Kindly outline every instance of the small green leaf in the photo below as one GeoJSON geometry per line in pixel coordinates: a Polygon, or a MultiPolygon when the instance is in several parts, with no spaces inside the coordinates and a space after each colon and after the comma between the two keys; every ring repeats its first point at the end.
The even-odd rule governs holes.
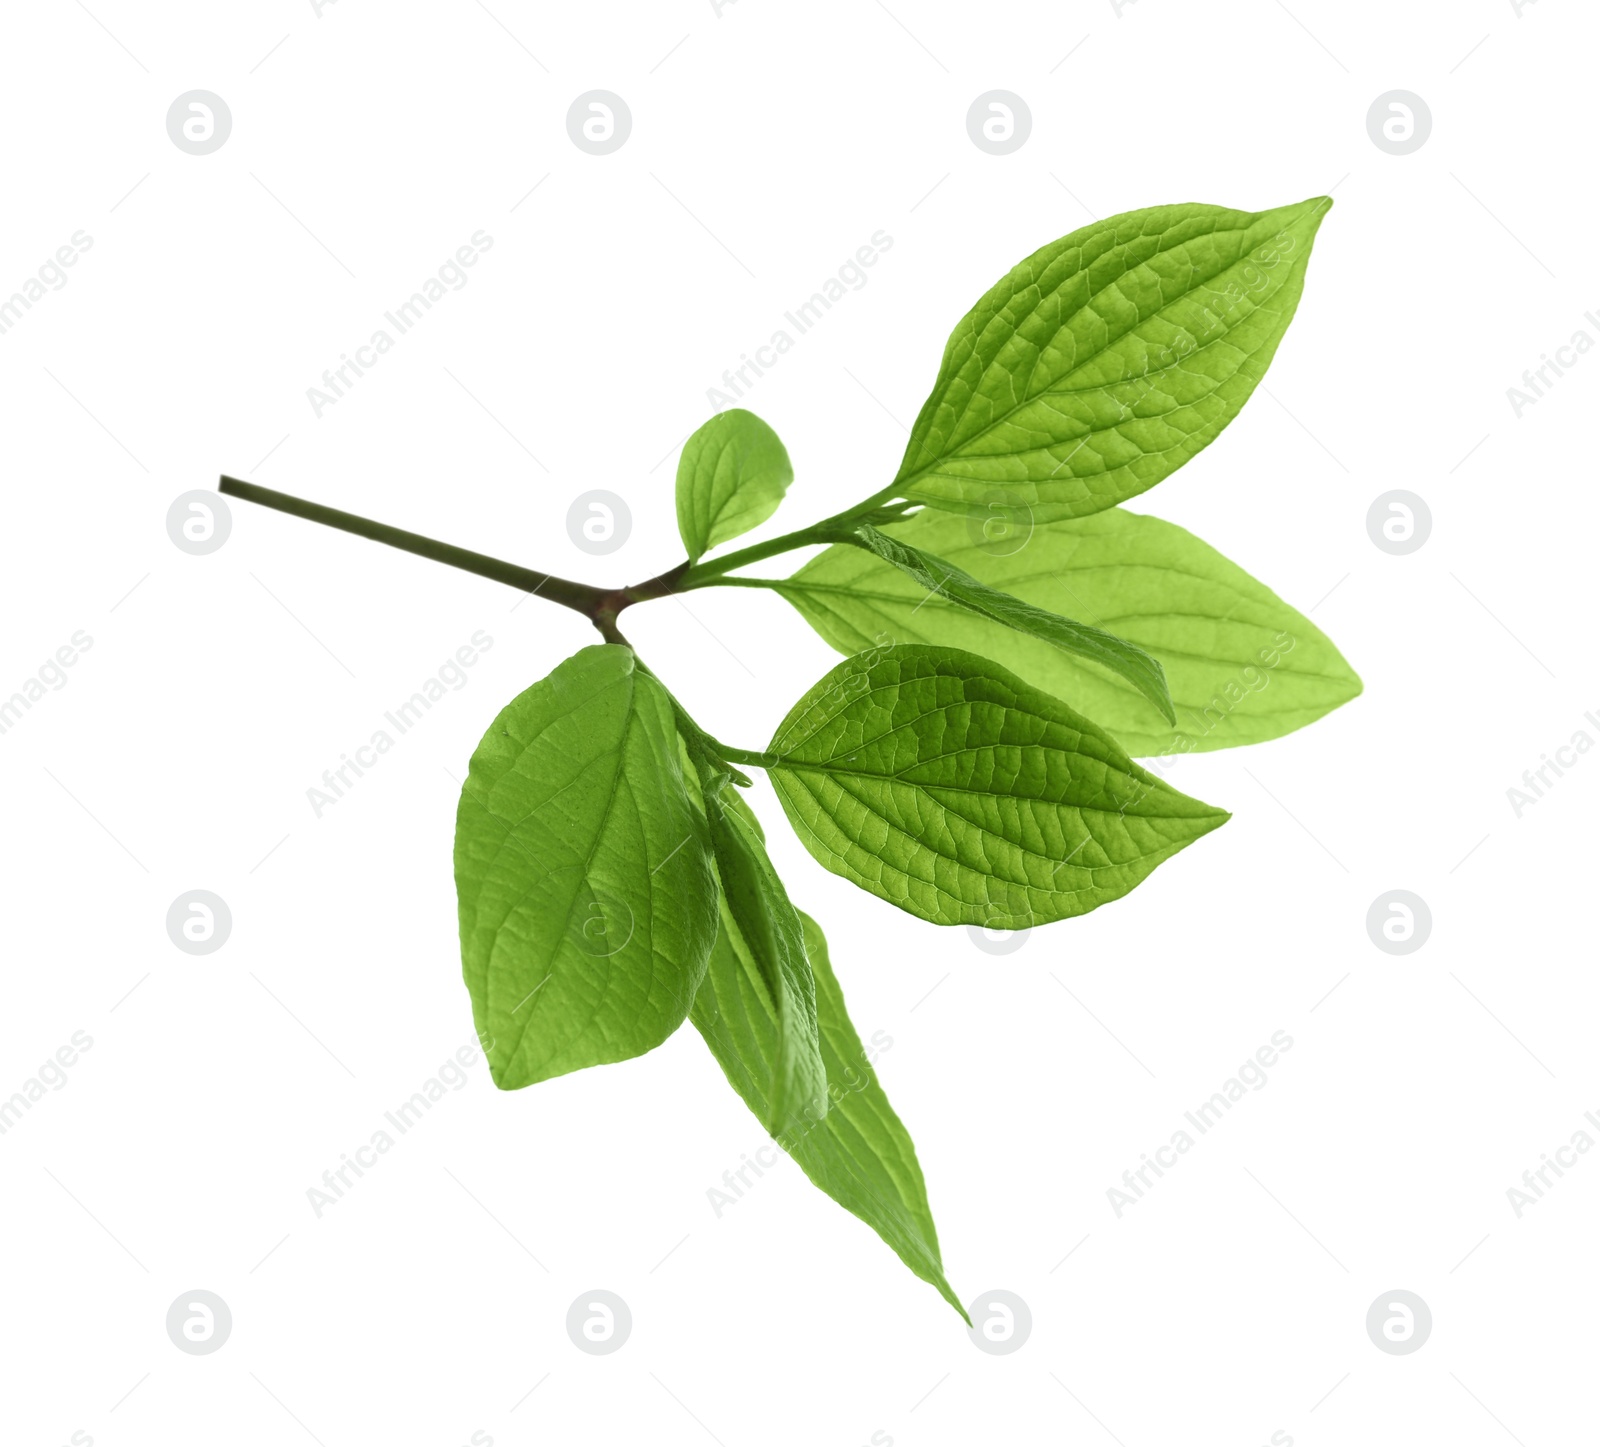
{"type": "Polygon", "coordinates": [[[897,644],[847,659],[823,678],[789,713],[762,759],[792,825],[817,861],[870,892],[932,923],[1022,928],[1079,915],[1131,891],[1163,861],[1227,820],[1227,813],[1179,793],[1131,761],[1109,736],[1069,707],[980,656],[948,648],[897,644]]]}
{"type": "Polygon", "coordinates": [[[680,458],[676,484],[676,503],[679,528],[691,562],[698,560],[706,551],[759,525],[777,510],[794,475],[785,447],[771,427],[753,413],[735,408],[715,415],[687,439],[680,458]]]}
{"type": "Polygon", "coordinates": [[[1162,658],[1178,717],[1172,728],[1119,676],[953,606],[858,549],[836,545],[775,586],[832,646],[849,655],[887,639],[962,648],[990,658],[1087,714],[1136,757],[1208,750],[1271,740],[1305,726],[1361,693],[1361,681],[1325,634],[1256,579],[1188,531],[1160,519],[1114,508],[1087,518],[1029,528],[1023,518],[1010,518],[1011,535],[991,535],[979,521],[932,509],[892,526],[892,536],[931,552],[1044,609],[1072,611],[1094,620],[1162,658]]]}
{"type": "Polygon", "coordinates": [[[955,511],[980,512],[1002,492],[1029,506],[1039,522],[1099,512],[1154,486],[1212,441],[1240,410],[1265,372],[1297,306],[1315,233],[1332,202],[1324,197],[1256,214],[1197,203],[1160,207],[1114,215],[1049,244],[1011,270],[958,324],[948,342],[937,380],[917,420],[895,484],[899,495],[955,511]]]}
{"type": "MultiPolygon", "coordinates": [[[[946,1280],[924,1180],[910,1136],[891,1107],[873,1069],[872,1061],[847,1013],[822,932],[810,916],[799,915],[814,976],[819,1037],[831,1105],[826,1117],[798,1123],[777,1138],[815,1185],[875,1230],[916,1276],[932,1284],[965,1319],[967,1314],[946,1280]]],[[[707,974],[690,1015],[735,1090],[763,1124],[771,1116],[768,1088],[780,1050],[782,1030],[761,973],[724,913],[724,929],[718,938],[707,974]]],[[[875,1032],[874,1045],[887,1049],[875,1032]]]]}
{"type": "Polygon", "coordinates": [[[588,1066],[636,1057],[662,1043],[685,1020],[717,933],[717,891],[703,817],[686,792],[671,699],[624,646],[600,645],[583,649],[502,709],[472,756],[457,813],[455,862],[464,975],[496,1085],[510,1090],[588,1066]]]}
{"type": "Polygon", "coordinates": [[[821,1118],[828,1109],[827,1080],[819,1050],[815,987],[799,917],[767,855],[759,826],[743,801],[723,783],[706,789],[705,807],[723,900],[721,931],[743,958],[752,964],[765,993],[776,1027],[771,1076],[766,1083],[764,1125],[773,1136],[798,1122],[821,1118]]]}
{"type": "Polygon", "coordinates": [[[1176,721],[1162,665],[1142,649],[1107,631],[1035,606],[984,583],[949,562],[869,526],[859,526],[843,539],[904,573],[923,591],[917,607],[935,597],[978,615],[995,624],[1041,640],[1053,648],[1093,660],[1128,682],[1170,722],[1176,721]]]}

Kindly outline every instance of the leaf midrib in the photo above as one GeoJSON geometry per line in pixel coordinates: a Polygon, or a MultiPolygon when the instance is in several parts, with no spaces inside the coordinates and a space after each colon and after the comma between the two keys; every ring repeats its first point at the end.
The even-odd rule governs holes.
{"type": "MultiPolygon", "coordinates": [[[[1184,820],[1209,817],[1205,815],[1129,813],[1127,807],[1114,808],[1031,794],[1020,794],[951,783],[930,783],[906,778],[903,773],[889,773],[847,768],[822,763],[797,765],[781,757],[771,767],[780,771],[798,775],[807,773],[856,778],[930,794],[936,791],[1010,801],[1026,806],[1030,805],[1109,817],[1128,817],[1153,820],[1184,820]]],[[[977,750],[969,748],[949,751],[917,761],[917,768],[977,750]]],[[[1146,792],[1161,794],[1169,791],[1158,779],[1146,792]]],[[[1145,782],[1118,770],[1116,775],[1139,785],[1145,782]]],[[[1027,749],[1028,745],[991,745],[981,747],[1027,749]]]]}
{"type": "MultiPolygon", "coordinates": [[[[1022,800],[1057,808],[1087,808],[1103,814],[1112,811],[1036,796],[1003,794],[951,784],[924,784],[904,778],[902,772],[891,773],[843,767],[832,760],[796,760],[791,750],[772,753],[769,767],[794,772],[833,773],[897,783],[909,788],[929,789],[934,788],[1022,800]]],[[[1148,782],[1111,760],[1096,759],[1093,755],[1055,743],[997,742],[979,745],[968,744],[925,758],[919,757],[907,768],[923,766],[984,749],[1038,749],[1100,765],[1109,772],[1140,784],[1148,782]]],[[[981,703],[1040,720],[1051,728],[1070,729],[1078,739],[1089,737],[1073,725],[991,700],[962,699],[959,703],[942,704],[937,709],[920,712],[912,719],[895,721],[888,730],[859,745],[863,749],[913,729],[924,720],[955,707],[969,707],[981,703]]],[[[872,684],[865,693],[853,696],[852,702],[906,686],[903,682],[872,684]]],[[[835,722],[840,715],[832,714],[801,742],[808,743],[815,739],[823,726],[835,722]]],[[[1161,780],[1150,780],[1152,791],[1164,795],[1173,792],[1161,780]]],[[[1194,815],[1140,815],[1141,818],[1190,818],[1194,815]]],[[[949,675],[923,674],[918,679],[943,677],[949,675]]],[[[1125,807],[1114,812],[1125,815],[1125,807]]]]}
{"type": "MultiPolygon", "coordinates": [[[[958,445],[960,449],[964,449],[1006,423],[1018,412],[1038,401],[1040,397],[1050,395],[1049,389],[1044,389],[1019,402],[958,445]]],[[[1113,345],[1135,332],[1149,321],[1163,315],[1171,302],[1163,301],[1162,306],[1148,316],[1140,318],[1124,332],[1106,342],[1081,363],[1076,363],[1071,371],[1076,372],[1101,356],[1113,345]]],[[[911,475],[898,479],[895,486],[900,489],[908,489],[922,480],[950,458],[959,454],[952,452],[934,460],[911,475]]],[[[1211,273],[1187,288],[1174,301],[1190,295],[1200,286],[1217,280],[1242,264],[1242,258],[1237,258],[1215,272],[1211,273]]],[[[1095,292],[1069,317],[1063,320],[1061,327],[1069,326],[1093,306],[1097,300],[1113,289],[1109,284],[1095,292]]],[[[951,435],[957,433],[971,406],[972,399],[978,392],[977,386],[973,384],[958,416],[949,430],[951,435]]],[[[1248,232],[1258,215],[1253,215],[1245,226],[1233,228],[1215,228],[1203,234],[1213,237],[1222,232],[1248,232]]],[[[1159,247],[1152,255],[1162,255],[1175,250],[1181,245],[1187,245],[1196,238],[1190,237],[1183,242],[1159,247]]],[[[936,382],[936,387],[945,386],[959,371],[959,367],[948,373],[942,373],[936,382]]],[[[1118,423],[1103,429],[1089,429],[1084,435],[1095,435],[1099,432],[1114,430],[1123,423],[1120,418],[1118,423]]],[[[1024,314],[1024,319],[1038,311],[1039,303],[1035,303],[1024,314]]],[[[980,377],[988,372],[993,361],[982,363],[980,377]]],[[[1117,276],[1118,283],[1130,273],[1125,269],[1117,276]]],[[[1021,323],[1012,323],[1011,332],[1014,336],[1021,323]]],[[[1150,258],[1146,257],[1137,266],[1149,266],[1150,258]]],[[[977,356],[976,342],[969,356],[977,356]]],[[[1062,289],[1058,286],[1048,295],[1054,295],[1062,289]]],[[[1229,334],[1225,332],[1215,340],[1220,341],[1229,334]]],[[[1129,243],[1122,243],[1118,249],[1125,248],[1129,243]]],[[[1040,303],[1046,295],[1041,292],[1040,303]]],[[[1073,277],[1082,272],[1072,272],[1073,277]]],[[[1275,296],[1281,288],[1274,289],[1275,296]]]]}
{"type": "MultiPolygon", "coordinates": [[[[1071,865],[1071,860],[1057,860],[1021,845],[963,817],[962,823],[987,839],[995,839],[1017,854],[1056,866],[1053,874],[1068,866],[1090,877],[1089,882],[1079,887],[1042,886],[981,871],[882,815],[852,793],[852,802],[881,821],[891,833],[911,842],[915,846],[949,863],[965,875],[980,879],[1001,879],[1008,887],[1030,893],[1076,899],[1081,896],[1099,894],[1101,887],[1093,878],[1097,870],[1132,867],[1138,861],[1100,866],[1071,865]]],[[[937,895],[965,909],[973,902],[952,892],[934,880],[913,874],[904,866],[892,864],[878,856],[883,867],[933,891],[937,895]]],[[[833,818],[832,812],[819,795],[802,781],[806,794],[825,817],[833,818]]],[[[808,820],[803,821],[814,839],[833,856],[842,858],[835,849],[822,838],[808,820]]],[[[1153,857],[1141,853],[1139,861],[1153,857]]]]}
{"type": "MultiPolygon", "coordinates": [[[[790,579],[782,580],[773,589],[778,592],[796,591],[817,594],[835,594],[875,603],[890,603],[903,606],[911,600],[906,596],[841,585],[813,583],[796,575],[790,579]]],[[[1220,620],[1209,614],[1169,611],[1152,613],[1128,613],[1111,615],[1104,621],[1109,625],[1150,620],[1191,621],[1203,623],[1232,622],[1231,618],[1220,620]]],[[[1168,657],[1203,664],[1221,662],[1235,662],[1246,664],[1250,660],[1242,659],[1219,660],[1177,648],[1164,645],[1159,646],[1159,652],[1155,652],[1157,645],[1139,643],[1130,639],[1145,651],[1160,659],[1168,657]]],[[[931,605],[942,608],[954,608],[958,613],[969,612],[985,621],[1008,628],[1015,633],[1020,631],[1001,621],[986,614],[950,602],[946,599],[935,598],[931,605]]],[[[1289,671],[1302,678],[1313,679],[1334,683],[1342,681],[1342,675],[1291,667],[1289,671]]],[[[1057,650],[1098,665],[1098,660],[1064,649],[1057,650]]],[[[1140,698],[1144,697],[1118,676],[1113,674],[1121,684],[1127,687],[1131,695],[1140,698]]],[[[1240,621],[1240,627],[1266,627],[1267,625],[1240,621]]],[[[1039,578],[1054,575],[1034,574],[1022,581],[1031,581],[1039,578]]],[[[1201,581],[1206,581],[1202,575],[1180,574],[1201,581]]],[[[1260,601],[1236,594],[1242,601],[1255,603],[1260,601]]],[[[1096,565],[1101,570],[1116,571],[1111,565],[1096,565]]],[[[1097,627],[1100,625],[1086,625],[1079,623],[1079,627],[1097,627]]],[[[1110,633],[1112,628],[1106,627],[1099,630],[1110,633]]],[[[1039,642],[1050,643],[1049,639],[1039,638],[1039,642]]],[[[886,617],[889,610],[884,610],[886,617]]]]}
{"type": "MultiPolygon", "coordinates": [[[[553,977],[557,960],[568,937],[580,889],[589,883],[590,871],[600,842],[609,827],[621,791],[617,784],[626,778],[625,760],[631,736],[640,719],[635,703],[639,675],[632,667],[628,673],[547,722],[519,750],[512,768],[549,730],[604,693],[610,687],[626,687],[627,693],[623,727],[616,748],[607,756],[614,759],[611,786],[587,852],[581,861],[561,868],[578,870],[578,882],[567,899],[563,914],[562,927],[553,950],[544,960],[546,981],[553,977]]],[[[574,1041],[582,1039],[597,1018],[609,992],[613,956],[596,956],[605,972],[588,1015],[577,1029],[568,1033],[560,1048],[569,1048],[574,1041]]],[[[508,826],[508,834],[497,848],[492,863],[497,863],[513,833],[536,817],[537,811],[528,813],[514,823],[485,806],[485,811],[508,826]]],[[[516,1063],[539,1008],[534,1004],[517,1034],[506,1065],[516,1063]]],[[[543,880],[533,880],[509,908],[494,936],[497,941],[505,923],[543,880]]],[[[656,954],[652,946],[649,952],[650,976],[644,992],[647,1002],[659,980],[655,968],[656,954]]],[[[581,779],[582,773],[541,801],[540,809],[581,779]]],[[[485,1005],[490,1008],[491,976],[486,959],[485,982],[485,1005]]],[[[631,782],[627,786],[638,815],[638,803],[631,782]]],[[[550,878],[558,874],[537,860],[550,878]]],[[[489,954],[492,960],[494,946],[491,941],[489,954]]],[[[553,1053],[544,1063],[559,1056],[553,1053]]]]}

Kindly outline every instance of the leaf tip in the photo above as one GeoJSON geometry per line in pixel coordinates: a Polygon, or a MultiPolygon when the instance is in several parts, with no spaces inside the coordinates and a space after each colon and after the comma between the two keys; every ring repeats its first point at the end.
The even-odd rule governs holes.
{"type": "Polygon", "coordinates": [[[968,1310],[959,1299],[944,1276],[941,1269],[936,1280],[932,1282],[943,1298],[953,1307],[969,1330],[973,1329],[973,1322],[968,1310]]]}
{"type": "Polygon", "coordinates": [[[1213,807],[1210,812],[1199,821],[1197,830],[1190,842],[1196,842],[1226,825],[1234,817],[1232,811],[1213,807]]]}
{"type": "Polygon", "coordinates": [[[1196,801],[1201,804],[1205,812],[1196,817],[1197,831],[1189,842],[1194,842],[1208,834],[1226,825],[1234,816],[1230,810],[1196,801]]]}
{"type": "Polygon", "coordinates": [[[1311,228],[1313,233],[1318,229],[1332,207],[1334,203],[1331,196],[1324,195],[1310,198],[1301,204],[1310,211],[1311,228]]]}

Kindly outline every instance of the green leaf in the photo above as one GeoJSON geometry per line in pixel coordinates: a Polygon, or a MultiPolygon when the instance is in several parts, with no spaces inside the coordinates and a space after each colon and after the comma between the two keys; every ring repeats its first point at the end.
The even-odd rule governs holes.
{"type": "Polygon", "coordinates": [[[794,475],[785,447],[771,427],[753,413],[735,408],[715,415],[686,441],[679,462],[676,486],[676,503],[679,528],[691,562],[698,560],[706,551],[759,525],[777,510],[794,475]]]}
{"type": "Polygon", "coordinates": [[[740,798],[720,782],[705,791],[705,807],[722,895],[722,934],[755,970],[776,1027],[770,1077],[765,1081],[763,1125],[774,1135],[800,1121],[822,1117],[828,1109],[827,1080],[819,1048],[815,988],[800,919],[767,855],[759,824],[740,798]]]}
{"type": "Polygon", "coordinates": [[[820,863],[870,892],[932,923],[1024,928],[1078,915],[1129,892],[1163,861],[1227,820],[1226,812],[1187,797],[1133,763],[1109,736],[1069,707],[978,655],[941,647],[897,644],[850,658],[831,671],[793,708],[761,759],[802,842],[820,863]]]}
{"type": "Polygon", "coordinates": [[[684,1020],[705,970],[717,929],[717,895],[704,819],[686,790],[671,700],[625,646],[599,645],[583,649],[502,709],[472,756],[457,815],[455,858],[464,975],[496,1085],[509,1090],[592,1065],[632,1058],[661,1044],[684,1020]]]}
{"type": "MultiPolygon", "coordinates": [[[[924,1181],[910,1136],[891,1107],[873,1069],[872,1061],[848,1015],[822,932],[811,918],[801,913],[806,950],[814,974],[819,1035],[831,1106],[825,1117],[796,1124],[777,1139],[815,1185],[875,1230],[916,1276],[929,1283],[966,1319],[966,1312],[946,1280],[924,1181]]],[[[780,1049],[781,1028],[761,972],[724,916],[724,929],[718,938],[706,979],[695,999],[691,1018],[737,1093],[764,1124],[771,1114],[768,1087],[780,1049]]],[[[878,1049],[888,1048],[873,1034],[878,1049]]]]}
{"type": "Polygon", "coordinates": [[[1199,204],[1156,207],[1110,217],[1050,243],[1013,269],[959,323],[949,340],[936,382],[917,420],[895,484],[898,495],[956,511],[981,512],[1001,493],[1028,505],[1039,522],[1099,512],[1154,486],[1212,441],[1243,406],[1264,373],[1296,309],[1315,233],[1332,202],[1324,197],[1256,214],[1199,204]]]}
{"type": "MultiPolygon", "coordinates": [[[[1050,647],[1093,660],[1129,683],[1138,693],[1151,702],[1170,723],[1176,721],[1162,665],[1142,649],[1104,629],[1082,623],[1034,605],[984,583],[953,564],[872,527],[859,526],[844,540],[904,573],[921,591],[917,607],[935,598],[983,617],[996,625],[1043,641],[1050,647]]],[[[964,528],[964,520],[956,517],[955,522],[964,528]]]]}
{"type": "Polygon", "coordinates": [[[1186,530],[1159,519],[1114,508],[1085,519],[1030,528],[1018,517],[1009,537],[972,519],[930,509],[892,527],[893,536],[962,566],[994,586],[1047,610],[1068,610],[1092,619],[1162,659],[1178,718],[1173,728],[1118,675],[948,604],[858,549],[836,545],[775,586],[832,646],[849,655],[887,640],[946,645],[987,656],[1092,718],[1136,757],[1208,750],[1265,741],[1305,726],[1361,693],[1361,681],[1326,635],[1257,580],[1186,530]]]}

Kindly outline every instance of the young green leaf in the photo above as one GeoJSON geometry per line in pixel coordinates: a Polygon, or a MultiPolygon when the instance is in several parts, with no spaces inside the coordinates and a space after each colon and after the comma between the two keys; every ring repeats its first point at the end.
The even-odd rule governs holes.
{"type": "MultiPolygon", "coordinates": [[[[872,1061],[848,1015],[821,930],[809,916],[801,914],[806,951],[814,974],[819,1037],[831,1106],[825,1117],[798,1122],[777,1138],[814,1184],[876,1231],[914,1274],[933,1285],[965,1319],[965,1310],[946,1280],[924,1180],[910,1136],[891,1107],[873,1069],[872,1061]]],[[[691,1018],[737,1093],[764,1124],[771,1116],[768,1088],[781,1047],[782,1029],[760,971],[724,912],[724,928],[717,941],[706,978],[695,999],[691,1018]]]]}
{"type": "Polygon", "coordinates": [[[999,544],[975,520],[931,509],[892,527],[892,536],[965,567],[991,584],[1042,608],[1071,610],[1093,619],[1163,659],[1178,718],[1172,728],[1118,675],[953,606],[855,548],[834,546],[775,586],[832,646],[849,655],[886,638],[959,647],[988,657],[1090,716],[1135,757],[1201,751],[1266,741],[1307,725],[1361,693],[1361,681],[1326,635],[1257,580],[1186,530],[1156,518],[1113,509],[1076,521],[1020,528],[999,544]]]}
{"type": "Polygon", "coordinates": [[[691,562],[698,560],[706,551],[759,525],[777,510],[794,475],[785,447],[770,426],[752,412],[735,408],[715,415],[686,440],[679,462],[676,485],[676,504],[679,529],[691,562]]]}
{"type": "Polygon", "coordinates": [[[595,1064],[632,1058],[660,1044],[683,1022],[701,980],[717,930],[717,892],[704,819],[685,786],[671,700],[625,646],[599,645],[581,650],[502,709],[473,754],[458,809],[455,854],[463,971],[495,1083],[508,1090],[595,1064]]]}
{"type": "Polygon", "coordinates": [[[827,1079],[819,1048],[815,988],[800,919],[768,857],[759,828],[747,807],[722,781],[706,788],[704,802],[722,895],[722,935],[755,970],[776,1025],[770,1077],[765,1083],[763,1124],[773,1136],[800,1121],[825,1115],[828,1106],[827,1079]]]}
{"type": "Polygon", "coordinates": [[[1161,663],[1142,649],[1104,629],[1081,623],[1034,605],[984,583],[944,559],[869,526],[857,526],[842,539],[902,572],[921,590],[918,607],[936,597],[1007,629],[1044,641],[1049,647],[1092,660],[1127,682],[1171,723],[1176,719],[1161,663]]]}
{"type": "Polygon", "coordinates": [[[895,484],[899,495],[955,511],[981,512],[999,492],[1021,500],[1040,522],[1087,515],[1152,488],[1213,440],[1250,398],[1296,310],[1315,233],[1332,202],[1324,197],[1256,214],[1193,203],[1114,215],[1049,244],[1011,270],[959,323],[948,342],[936,383],[917,420],[895,484]]]}
{"type": "Polygon", "coordinates": [[[933,924],[1023,928],[1078,915],[1129,892],[1166,859],[1227,820],[1227,813],[1183,795],[1132,762],[1109,736],[1063,703],[978,655],[941,647],[899,644],[849,658],[822,679],[790,712],[759,762],[767,768],[781,803],[805,846],[823,866],[933,924]]]}

